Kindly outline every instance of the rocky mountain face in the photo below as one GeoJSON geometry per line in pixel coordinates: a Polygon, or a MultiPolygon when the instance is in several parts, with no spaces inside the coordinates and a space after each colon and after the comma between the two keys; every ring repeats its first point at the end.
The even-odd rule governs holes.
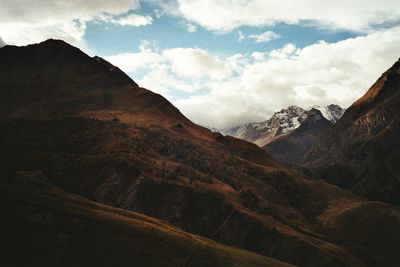
{"type": "MultiPolygon", "coordinates": [[[[42,265],[50,261],[70,263],[75,266],[109,265],[124,266],[132,264],[138,253],[139,265],[165,266],[170,263],[175,266],[286,266],[267,257],[301,266],[400,266],[400,260],[396,248],[400,240],[400,211],[397,207],[379,202],[371,202],[322,181],[312,179],[299,172],[273,160],[266,151],[251,143],[210,131],[191,122],[163,97],[139,86],[115,67],[101,59],[89,57],[77,49],[61,41],[50,40],[40,44],[23,47],[6,46],[0,49],[0,180],[0,204],[6,215],[1,224],[7,231],[8,255],[17,255],[20,262],[25,258],[42,265]],[[233,249],[231,245],[248,251],[233,249]]],[[[304,117],[305,125],[315,126],[321,113],[313,111],[317,115],[304,117]]]]}
{"type": "Polygon", "coordinates": [[[342,118],[327,133],[323,135],[307,157],[305,166],[310,169],[313,175],[335,184],[371,199],[385,201],[400,205],[400,153],[400,73],[400,61],[397,61],[391,68],[384,73],[362,98],[357,101],[347,110],[342,118]]]}
{"type": "Polygon", "coordinates": [[[291,106],[274,113],[272,117],[265,121],[259,122],[255,122],[227,129],[219,130],[223,134],[246,140],[247,141],[252,142],[262,147],[273,141],[275,139],[281,136],[287,135],[299,127],[312,109],[319,110],[327,120],[328,120],[333,124],[343,115],[344,109],[337,105],[332,104],[324,107],[314,106],[306,110],[297,106],[291,106]]]}
{"type": "Polygon", "coordinates": [[[318,137],[333,126],[333,123],[327,119],[318,109],[313,108],[306,112],[305,118],[301,121],[300,126],[289,133],[285,135],[281,135],[262,147],[264,149],[275,159],[281,162],[292,165],[301,165],[308,152],[313,146],[318,137]]]}
{"type": "Polygon", "coordinates": [[[308,110],[313,109],[319,110],[322,113],[323,117],[330,121],[333,124],[335,124],[343,115],[345,111],[346,110],[342,108],[338,105],[334,104],[329,104],[331,105],[323,106],[318,106],[318,105],[310,107],[308,110]]]}
{"type": "Polygon", "coordinates": [[[337,105],[332,104],[324,107],[314,106],[306,110],[300,107],[295,106],[291,106],[273,114],[271,118],[265,121],[257,123],[251,123],[220,131],[224,134],[232,136],[252,142],[267,150],[274,159],[287,164],[298,165],[302,163],[305,155],[312,146],[316,137],[332,126],[344,113],[344,109],[337,105]]]}

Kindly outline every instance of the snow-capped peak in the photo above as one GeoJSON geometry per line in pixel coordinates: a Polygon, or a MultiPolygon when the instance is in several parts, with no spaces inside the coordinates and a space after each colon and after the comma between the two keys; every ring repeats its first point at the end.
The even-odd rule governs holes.
{"type": "Polygon", "coordinates": [[[318,105],[312,106],[307,109],[308,110],[312,109],[313,108],[320,110],[323,116],[327,119],[333,123],[336,123],[342,116],[345,111],[345,109],[342,109],[339,105],[333,104],[329,104],[331,105],[324,106],[322,107],[318,105]]]}
{"type": "Polygon", "coordinates": [[[325,118],[334,123],[343,115],[344,111],[340,106],[332,104],[324,107],[318,106],[313,106],[307,109],[292,105],[286,108],[276,112],[267,120],[260,122],[256,122],[234,127],[229,129],[225,129],[220,131],[222,134],[229,135],[249,141],[253,142],[261,146],[280,136],[288,134],[296,129],[300,126],[312,109],[316,109],[320,111],[325,118]]]}

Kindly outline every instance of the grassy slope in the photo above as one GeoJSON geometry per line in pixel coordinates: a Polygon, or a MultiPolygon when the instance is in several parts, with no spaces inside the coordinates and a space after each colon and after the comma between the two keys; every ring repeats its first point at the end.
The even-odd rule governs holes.
{"type": "Polygon", "coordinates": [[[2,229],[7,229],[2,239],[7,245],[2,262],[7,266],[25,266],[29,265],[54,266],[242,266],[291,266],[275,260],[242,250],[222,245],[204,238],[184,232],[161,221],[136,213],[130,212],[94,202],[73,194],[68,193],[43,181],[40,175],[18,175],[17,181],[0,181],[0,207],[8,215],[1,220],[2,229]]]}

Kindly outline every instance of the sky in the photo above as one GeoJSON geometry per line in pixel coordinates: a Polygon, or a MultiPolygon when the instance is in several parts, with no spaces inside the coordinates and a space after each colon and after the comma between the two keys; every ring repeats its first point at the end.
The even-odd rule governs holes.
{"type": "Polygon", "coordinates": [[[265,120],[276,111],[291,105],[297,105],[305,108],[316,105],[338,104],[346,108],[363,95],[378,77],[400,57],[400,0],[339,0],[333,1],[311,0],[133,0],[0,0],[0,47],[6,44],[23,45],[40,42],[49,38],[62,39],[77,47],[92,56],[101,56],[127,73],[141,86],[163,95],[182,111],[188,118],[204,126],[222,129],[250,122],[265,120]]]}

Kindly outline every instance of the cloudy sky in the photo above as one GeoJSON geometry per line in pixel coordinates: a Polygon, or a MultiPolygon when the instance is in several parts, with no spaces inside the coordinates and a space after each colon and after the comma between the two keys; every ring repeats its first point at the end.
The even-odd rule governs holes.
{"type": "Polygon", "coordinates": [[[43,41],[49,38],[59,38],[77,46],[90,55],[100,55],[126,72],[142,86],[164,95],[193,121],[209,127],[224,128],[249,122],[264,120],[277,110],[293,104],[305,107],[335,103],[347,107],[364,93],[377,78],[400,57],[400,0],[340,0],[332,1],[310,0],[148,0],[67,0],[0,0],[0,46],[7,44],[24,45],[43,41]]]}

